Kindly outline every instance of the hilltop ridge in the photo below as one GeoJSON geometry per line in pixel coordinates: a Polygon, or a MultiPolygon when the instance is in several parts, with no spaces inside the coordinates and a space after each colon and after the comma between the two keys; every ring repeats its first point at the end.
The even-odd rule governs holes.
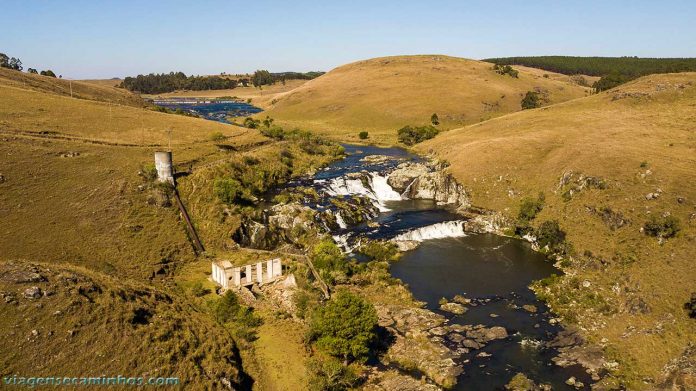
{"type": "Polygon", "coordinates": [[[372,135],[371,140],[392,143],[396,141],[396,130],[406,125],[420,125],[429,123],[431,114],[437,113],[444,129],[459,127],[520,110],[520,101],[527,91],[538,91],[547,105],[581,97],[590,93],[590,89],[579,85],[567,76],[520,67],[517,78],[496,73],[490,63],[440,55],[418,55],[374,58],[343,65],[290,91],[273,96],[271,100],[259,102],[266,111],[262,116],[269,115],[285,126],[306,128],[321,134],[345,141],[357,140],[358,130],[366,130],[372,135]]]}
{"type": "Polygon", "coordinates": [[[571,259],[563,268],[567,276],[553,282],[545,293],[551,307],[567,321],[582,327],[593,341],[602,341],[606,352],[621,363],[616,373],[632,388],[646,388],[642,378],[662,379],[670,360],[686,352],[689,343],[696,343],[696,326],[682,308],[693,290],[696,273],[691,263],[696,255],[692,242],[696,239],[696,173],[696,145],[693,136],[696,113],[696,73],[649,75],[600,94],[543,108],[516,113],[450,131],[418,145],[416,149],[450,163],[449,170],[468,191],[475,205],[500,212],[511,219],[516,219],[522,201],[544,193],[543,208],[531,224],[536,227],[544,221],[557,220],[574,249],[571,259]],[[680,231],[673,238],[658,238],[647,235],[646,222],[664,220],[667,216],[677,220],[680,231]]]}

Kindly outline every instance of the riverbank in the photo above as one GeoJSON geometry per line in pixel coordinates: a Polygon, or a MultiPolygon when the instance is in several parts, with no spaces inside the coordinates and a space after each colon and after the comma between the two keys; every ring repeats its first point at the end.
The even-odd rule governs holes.
{"type": "MultiPolygon", "coordinates": [[[[510,224],[501,215],[472,207],[465,190],[444,171],[445,165],[427,161],[399,150],[392,150],[385,156],[378,153],[384,149],[366,146],[345,146],[348,157],[321,170],[311,179],[303,179],[287,186],[281,203],[267,209],[261,220],[242,222],[239,236],[247,246],[262,248],[287,243],[307,247],[306,238],[329,231],[348,253],[356,253],[360,261],[365,244],[406,236],[415,248],[450,236],[463,236],[484,232],[510,235],[510,224]],[[457,224],[457,217],[446,209],[467,217],[457,224]]],[[[367,384],[378,388],[397,385],[402,388],[414,381],[450,389],[461,379],[466,367],[487,369],[480,373],[498,382],[518,374],[505,368],[503,373],[495,372],[509,364],[505,346],[515,346],[521,357],[540,357],[552,364],[551,352],[580,343],[578,338],[560,343],[553,338],[560,330],[557,319],[547,313],[542,304],[527,302],[535,298],[525,287],[534,279],[547,277],[550,271],[522,283],[521,292],[502,291],[491,297],[461,296],[468,288],[465,284],[445,297],[449,302],[433,306],[433,300],[417,301],[404,282],[393,279],[388,261],[373,262],[352,268],[352,275],[334,278],[335,289],[347,289],[369,299],[377,310],[380,325],[391,341],[374,364],[363,368],[367,384]],[[514,318],[514,326],[493,324],[496,317],[502,323],[514,318]],[[526,345],[543,353],[531,354],[519,348],[526,345]],[[467,321],[465,313],[476,314],[474,323],[467,321]],[[524,338],[537,333],[539,338],[524,338]],[[489,346],[489,351],[479,350],[489,346]]],[[[539,373],[530,367],[531,376],[550,381],[556,388],[581,388],[597,378],[602,368],[594,367],[587,374],[576,367],[565,370],[560,366],[557,371],[539,373]]],[[[510,367],[522,370],[532,362],[526,358],[510,367]]],[[[484,251],[498,251],[500,246],[483,247],[476,245],[484,251]]],[[[588,360],[566,360],[561,362],[567,366],[588,360]]],[[[504,239],[514,244],[518,240],[504,239]]],[[[405,263],[403,257],[396,265],[405,263]]]]}

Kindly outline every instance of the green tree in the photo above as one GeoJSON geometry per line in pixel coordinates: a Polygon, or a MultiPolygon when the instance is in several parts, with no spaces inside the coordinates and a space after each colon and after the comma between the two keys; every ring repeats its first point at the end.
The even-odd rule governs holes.
{"type": "Polygon", "coordinates": [[[356,295],[344,291],[335,294],[329,302],[316,310],[311,321],[311,336],[320,349],[333,356],[343,359],[345,363],[356,360],[363,361],[367,359],[372,345],[376,340],[377,316],[374,306],[356,295]]]}
{"type": "Polygon", "coordinates": [[[563,230],[561,230],[557,220],[550,220],[548,221],[544,221],[535,232],[540,247],[548,246],[552,251],[560,249],[560,246],[565,242],[566,234],[563,230]]]}
{"type": "Polygon", "coordinates": [[[430,125],[426,126],[422,126],[418,127],[406,126],[402,128],[397,131],[398,135],[398,140],[402,143],[409,146],[413,145],[434,137],[439,133],[438,129],[430,125]]]}
{"type": "Polygon", "coordinates": [[[252,84],[256,87],[260,87],[264,85],[269,85],[274,83],[274,79],[270,72],[266,70],[258,70],[253,73],[252,80],[252,84]]]}
{"type": "Polygon", "coordinates": [[[436,126],[440,124],[439,118],[437,114],[435,113],[433,113],[430,119],[432,124],[432,125],[436,126]]]}
{"type": "Polygon", "coordinates": [[[36,69],[32,68],[28,68],[27,72],[33,74],[38,74],[38,71],[36,69]]]}
{"type": "Polygon", "coordinates": [[[22,63],[20,59],[12,57],[10,57],[3,53],[0,53],[0,67],[16,70],[20,71],[24,68],[22,68],[22,63]]]}
{"type": "Polygon", "coordinates": [[[366,131],[361,131],[359,134],[359,138],[362,140],[364,140],[368,138],[369,136],[368,132],[366,131]]]}
{"type": "Polygon", "coordinates": [[[260,120],[257,120],[250,117],[246,117],[243,123],[243,125],[248,128],[254,129],[258,128],[260,124],[260,120]]]}
{"type": "Polygon", "coordinates": [[[327,239],[320,242],[312,248],[312,260],[315,267],[319,269],[332,270],[344,270],[346,265],[346,260],[344,255],[336,244],[331,240],[327,239]]]}
{"type": "Polygon", "coordinates": [[[45,70],[40,72],[41,75],[56,78],[56,74],[51,70],[45,70]]]}
{"type": "Polygon", "coordinates": [[[238,180],[231,178],[217,178],[214,182],[214,192],[219,199],[223,202],[230,205],[243,200],[247,200],[246,194],[242,186],[238,180]]]}
{"type": "Polygon", "coordinates": [[[263,121],[263,126],[266,128],[270,128],[274,121],[272,117],[266,116],[266,117],[263,121]]]}
{"type": "Polygon", "coordinates": [[[533,91],[528,91],[525,96],[522,100],[521,102],[521,106],[523,110],[537,108],[541,106],[541,102],[538,93],[537,93],[533,91]]]}
{"type": "Polygon", "coordinates": [[[332,357],[328,357],[320,359],[314,358],[309,360],[308,365],[308,369],[311,375],[309,386],[310,391],[342,391],[352,389],[357,383],[359,378],[352,367],[343,365],[340,361],[332,357]]]}
{"type": "Polygon", "coordinates": [[[519,211],[518,215],[518,219],[523,223],[527,223],[534,219],[539,212],[543,209],[544,200],[545,198],[543,193],[540,193],[537,199],[535,199],[528,197],[522,200],[519,211]]]}

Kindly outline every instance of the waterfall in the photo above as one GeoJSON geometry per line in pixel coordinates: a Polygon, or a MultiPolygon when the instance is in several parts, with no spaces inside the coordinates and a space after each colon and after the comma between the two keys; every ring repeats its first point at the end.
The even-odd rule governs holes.
{"type": "Polygon", "coordinates": [[[408,195],[411,187],[416,181],[419,178],[414,178],[408,185],[405,189],[401,195],[402,199],[408,199],[408,195]]]}
{"type": "Polygon", "coordinates": [[[391,210],[384,205],[384,201],[392,201],[401,200],[402,198],[387,182],[387,177],[383,176],[376,172],[368,173],[368,182],[366,186],[360,178],[349,178],[345,176],[335,178],[330,180],[325,190],[328,195],[333,196],[361,195],[369,198],[376,207],[383,213],[391,210]]]}
{"type": "Polygon", "coordinates": [[[343,218],[339,212],[336,212],[336,221],[339,226],[341,229],[345,229],[347,228],[347,224],[345,222],[343,218]]]}
{"type": "Polygon", "coordinates": [[[361,243],[362,242],[358,241],[359,242],[351,246],[349,243],[348,239],[349,239],[352,233],[347,233],[349,234],[337,235],[332,236],[337,245],[343,249],[345,253],[351,253],[354,249],[359,247],[361,243]]]}
{"type": "Polygon", "coordinates": [[[411,230],[396,236],[392,240],[397,242],[402,241],[410,241],[421,242],[430,239],[436,239],[452,237],[461,237],[466,236],[464,229],[464,221],[460,220],[456,220],[454,221],[450,221],[438,223],[431,225],[411,230]]]}
{"type": "Polygon", "coordinates": [[[381,175],[377,173],[371,173],[371,186],[374,193],[378,201],[397,201],[403,199],[387,182],[387,177],[381,175]]]}

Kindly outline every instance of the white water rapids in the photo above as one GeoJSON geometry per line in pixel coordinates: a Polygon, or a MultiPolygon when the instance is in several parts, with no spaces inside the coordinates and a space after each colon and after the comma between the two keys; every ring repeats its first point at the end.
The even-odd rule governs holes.
{"type": "Polygon", "coordinates": [[[362,195],[372,200],[374,205],[382,212],[391,210],[384,205],[384,201],[396,201],[404,199],[387,183],[387,176],[383,176],[375,172],[370,172],[367,177],[368,182],[366,187],[361,178],[351,178],[344,176],[331,179],[326,188],[326,193],[332,196],[362,195]]]}
{"type": "Polygon", "coordinates": [[[393,241],[397,242],[404,241],[410,241],[421,242],[425,240],[455,237],[461,237],[466,236],[464,229],[464,221],[460,220],[442,222],[419,228],[408,231],[404,233],[400,234],[393,238],[393,241]]]}

